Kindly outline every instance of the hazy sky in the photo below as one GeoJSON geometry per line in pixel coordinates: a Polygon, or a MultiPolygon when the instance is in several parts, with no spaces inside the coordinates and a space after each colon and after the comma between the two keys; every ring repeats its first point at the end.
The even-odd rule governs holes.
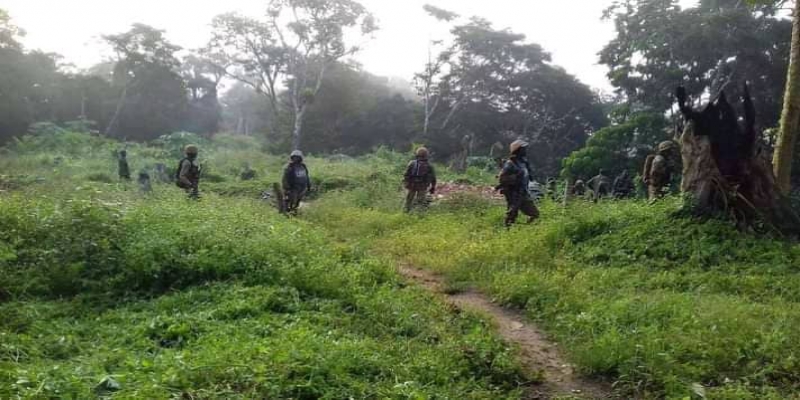
{"type": "MultiPolygon", "coordinates": [[[[428,40],[441,38],[447,32],[423,12],[422,6],[428,3],[469,16],[475,15],[487,18],[499,28],[508,28],[527,35],[529,41],[539,43],[553,55],[553,61],[589,85],[606,90],[610,89],[603,66],[597,65],[597,54],[614,35],[612,23],[599,20],[603,11],[613,0],[361,0],[379,19],[381,29],[357,58],[369,72],[385,76],[397,76],[410,80],[415,72],[420,70],[427,59],[428,40]]],[[[234,11],[254,16],[262,16],[266,0],[1,0],[0,7],[7,9],[15,22],[27,31],[25,46],[59,53],[78,67],[89,67],[109,54],[99,39],[100,34],[123,32],[133,23],[140,22],[166,30],[169,40],[186,48],[195,48],[203,45],[208,38],[209,24],[214,15],[234,11]]]]}

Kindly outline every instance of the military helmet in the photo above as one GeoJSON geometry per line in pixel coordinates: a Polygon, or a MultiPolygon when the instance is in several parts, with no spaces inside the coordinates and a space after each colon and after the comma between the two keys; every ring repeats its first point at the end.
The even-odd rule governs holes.
{"type": "Polygon", "coordinates": [[[198,147],[195,145],[187,145],[186,147],[185,145],[184,152],[187,154],[198,154],[198,147]]]}
{"type": "Polygon", "coordinates": [[[670,151],[674,149],[676,145],[675,142],[671,141],[664,141],[658,144],[657,151],[660,153],[670,151]]]}
{"type": "Polygon", "coordinates": [[[417,149],[415,153],[416,157],[421,158],[428,158],[429,154],[429,150],[425,147],[421,147],[417,149]]]}
{"type": "Polygon", "coordinates": [[[290,158],[297,157],[301,158],[301,160],[304,156],[302,151],[299,150],[295,150],[291,152],[290,157],[290,158]]]}
{"type": "Polygon", "coordinates": [[[528,143],[522,140],[517,140],[513,142],[512,142],[510,146],[510,151],[512,154],[517,152],[519,149],[528,147],[528,143]]]}

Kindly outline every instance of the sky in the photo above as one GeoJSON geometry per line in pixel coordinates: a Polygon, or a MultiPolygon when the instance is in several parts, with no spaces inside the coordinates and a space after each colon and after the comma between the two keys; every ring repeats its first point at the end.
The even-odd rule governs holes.
{"type": "MultiPolygon", "coordinates": [[[[447,39],[447,28],[426,15],[421,6],[428,4],[456,12],[465,17],[480,16],[489,20],[498,28],[507,28],[527,36],[528,41],[538,43],[552,54],[554,64],[559,65],[588,85],[606,91],[611,91],[605,67],[597,64],[597,54],[614,35],[613,23],[601,20],[602,12],[614,0],[360,0],[378,18],[381,29],[355,58],[367,71],[382,76],[403,78],[410,81],[416,71],[420,71],[427,60],[429,40],[447,39]]],[[[125,31],[133,23],[144,23],[166,31],[169,40],[188,49],[201,47],[208,39],[211,19],[218,14],[233,11],[256,17],[263,16],[266,0],[1,0],[0,6],[9,12],[14,22],[28,33],[23,42],[27,48],[59,53],[69,62],[80,68],[90,67],[110,55],[99,35],[125,31]]],[[[690,5],[694,0],[684,0],[690,5]]]]}

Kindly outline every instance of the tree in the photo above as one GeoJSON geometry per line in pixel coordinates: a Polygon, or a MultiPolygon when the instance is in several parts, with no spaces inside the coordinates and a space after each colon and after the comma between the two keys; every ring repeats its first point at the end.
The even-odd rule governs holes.
{"type": "Polygon", "coordinates": [[[692,108],[685,89],[679,88],[677,92],[678,106],[687,122],[680,140],[683,165],[681,190],[691,197],[693,212],[700,214],[723,214],[731,217],[742,227],[754,227],[762,223],[780,232],[791,234],[800,234],[800,218],[780,194],[767,154],[759,140],[755,126],[756,110],[745,84],[742,99],[744,114],[741,125],[739,116],[723,91],[699,111],[692,108]]]}
{"type": "MultiPolygon", "coordinates": [[[[454,156],[453,165],[464,167],[466,158],[477,148],[489,149],[497,142],[509,142],[517,138],[525,138],[532,142],[531,159],[537,175],[556,175],[560,168],[560,159],[583,145],[589,133],[605,124],[605,119],[598,99],[590,89],[560,68],[551,64],[550,56],[539,44],[525,43],[525,36],[508,30],[497,30],[487,20],[473,18],[465,23],[452,27],[453,44],[438,57],[447,60],[446,70],[439,79],[434,93],[436,106],[430,116],[431,128],[423,140],[440,154],[454,156]]],[[[427,85],[423,79],[418,79],[418,88],[423,94],[427,85]]],[[[418,77],[430,77],[430,63],[418,77]]]]}
{"type": "Polygon", "coordinates": [[[107,35],[103,37],[118,56],[113,73],[113,84],[121,91],[116,109],[106,129],[107,135],[136,139],[151,139],[181,128],[187,103],[185,83],[178,73],[180,63],[174,54],[181,49],[164,38],[164,32],[143,24],[134,24],[129,31],[115,35],[107,35]]]}
{"type": "Polygon", "coordinates": [[[11,19],[6,10],[0,8],[0,49],[12,49],[21,50],[22,46],[19,42],[20,37],[24,36],[25,32],[21,29],[12,23],[11,19]]]}
{"type": "Polygon", "coordinates": [[[184,58],[181,67],[181,75],[185,82],[190,94],[187,107],[186,120],[184,124],[184,130],[201,134],[210,134],[218,132],[221,118],[221,108],[218,97],[218,88],[225,75],[225,71],[218,67],[213,61],[192,53],[184,58]]]}
{"type": "MultiPolygon", "coordinates": [[[[441,92],[441,88],[446,84],[443,80],[445,75],[445,68],[450,61],[453,54],[453,48],[447,48],[434,57],[433,52],[434,47],[441,47],[443,42],[439,40],[429,42],[428,49],[428,61],[423,72],[415,74],[414,81],[418,93],[422,98],[424,107],[423,124],[423,137],[428,136],[431,118],[437,111],[442,99],[441,92]]],[[[426,4],[422,7],[427,13],[439,21],[451,22],[459,17],[458,14],[426,4]]]]}
{"type": "Polygon", "coordinates": [[[265,21],[229,14],[216,17],[214,23],[214,34],[206,52],[219,55],[219,59],[226,61],[231,76],[266,95],[276,116],[280,111],[278,96],[281,82],[288,85],[289,105],[293,117],[292,136],[292,147],[297,148],[301,147],[303,122],[309,107],[319,93],[326,71],[333,63],[358,51],[360,47],[348,45],[346,41],[350,31],[358,29],[361,36],[368,35],[377,29],[373,16],[360,4],[352,0],[270,0],[265,21]]]}
{"type": "Polygon", "coordinates": [[[655,144],[665,140],[670,140],[672,136],[668,132],[668,121],[663,115],[656,113],[648,113],[644,112],[628,116],[619,122],[595,132],[587,142],[586,146],[572,153],[569,157],[564,159],[561,175],[566,178],[580,179],[587,179],[597,174],[599,170],[603,169],[609,173],[616,174],[624,170],[637,171],[641,168],[648,154],[652,153],[655,144]]]}
{"type": "Polygon", "coordinates": [[[793,157],[797,147],[797,132],[800,127],[800,3],[796,3],[793,10],[792,17],[791,52],[787,75],[786,88],[784,96],[783,110],[781,116],[779,133],[773,160],[773,166],[779,189],[784,194],[788,194],[791,189],[793,164],[798,162],[793,157]]]}
{"type": "Polygon", "coordinates": [[[778,122],[781,97],[783,93],[789,52],[790,23],[775,16],[775,8],[768,6],[749,6],[744,2],[736,0],[703,0],[694,8],[681,9],[677,0],[626,0],[617,3],[606,11],[606,17],[615,20],[617,36],[600,52],[600,63],[609,67],[608,76],[614,86],[638,109],[666,112],[673,106],[673,92],[676,85],[683,85],[690,96],[698,99],[716,94],[724,88],[732,98],[741,96],[740,88],[730,82],[750,82],[757,115],[757,130],[774,127],[778,122]]]}

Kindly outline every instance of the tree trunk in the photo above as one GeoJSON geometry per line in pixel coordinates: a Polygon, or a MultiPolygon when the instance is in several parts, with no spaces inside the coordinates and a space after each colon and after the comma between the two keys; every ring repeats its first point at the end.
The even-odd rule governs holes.
{"type": "Polygon", "coordinates": [[[306,106],[302,105],[295,113],[294,124],[292,138],[292,146],[293,150],[300,149],[301,141],[301,135],[304,115],[306,111],[306,106]]]}
{"type": "Polygon", "coordinates": [[[780,191],[773,174],[769,158],[756,134],[754,109],[746,87],[745,89],[745,126],[741,127],[735,110],[727,101],[723,93],[701,111],[694,111],[686,105],[685,92],[679,91],[679,105],[687,121],[680,140],[683,169],[681,190],[692,199],[692,211],[696,214],[723,214],[736,221],[740,228],[751,228],[763,225],[785,234],[795,235],[800,233],[800,219],[780,191]]]}
{"type": "Polygon", "coordinates": [[[114,137],[116,128],[117,127],[122,110],[127,99],[128,83],[124,87],[119,99],[113,116],[106,129],[106,135],[110,137],[114,137]]]}
{"type": "Polygon", "coordinates": [[[797,131],[800,127],[800,3],[796,3],[793,13],[793,29],[791,43],[790,61],[779,134],[774,156],[774,171],[780,191],[785,195],[791,191],[791,182],[793,155],[797,139],[797,131]]]}

